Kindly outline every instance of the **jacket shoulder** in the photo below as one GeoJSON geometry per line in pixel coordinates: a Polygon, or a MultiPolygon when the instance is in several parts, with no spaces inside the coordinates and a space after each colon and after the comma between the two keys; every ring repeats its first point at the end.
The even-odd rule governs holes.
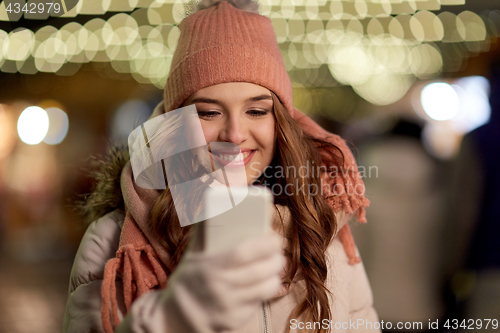
{"type": "Polygon", "coordinates": [[[103,278],[105,263],[110,259],[114,257],[118,248],[121,230],[125,216],[124,210],[116,210],[107,214],[93,222],[89,225],[82,239],[74,261],[70,276],[69,295],[79,286],[103,278]]]}

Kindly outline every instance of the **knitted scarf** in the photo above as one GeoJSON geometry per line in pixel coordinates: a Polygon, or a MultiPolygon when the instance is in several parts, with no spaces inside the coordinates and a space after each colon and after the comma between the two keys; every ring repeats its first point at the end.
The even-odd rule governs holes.
{"type": "MultiPolygon", "coordinates": [[[[125,314],[129,311],[133,301],[142,295],[154,289],[163,289],[167,284],[167,271],[165,267],[169,267],[169,255],[152,234],[148,225],[149,211],[153,202],[160,194],[155,190],[143,189],[134,183],[130,161],[123,168],[120,183],[125,205],[126,214],[120,237],[119,247],[115,258],[111,259],[106,263],[102,288],[102,306],[101,311],[103,328],[106,333],[112,333],[119,324],[117,293],[117,286],[123,286],[122,290],[125,306],[125,314]],[[121,280],[122,284],[114,283],[121,280]]],[[[355,212],[358,222],[366,222],[365,209],[370,203],[364,196],[364,185],[359,174],[354,158],[344,141],[339,136],[328,133],[308,117],[301,118],[299,113],[297,119],[306,132],[313,131],[317,137],[322,137],[341,149],[344,156],[344,166],[335,176],[323,177],[323,190],[328,203],[336,213],[342,209],[348,214],[355,212]]],[[[356,256],[355,244],[348,223],[337,232],[351,265],[360,262],[360,258],[356,256]]],[[[282,296],[289,291],[284,286],[275,297],[282,296]]]]}

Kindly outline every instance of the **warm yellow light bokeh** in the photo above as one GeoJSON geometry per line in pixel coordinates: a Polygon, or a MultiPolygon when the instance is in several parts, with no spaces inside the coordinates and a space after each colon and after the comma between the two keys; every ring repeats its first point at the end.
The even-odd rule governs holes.
{"type": "MultiPolygon", "coordinates": [[[[418,78],[434,78],[443,71],[444,65],[439,45],[434,43],[467,43],[464,52],[480,52],[489,49],[488,33],[499,34],[500,28],[495,26],[495,15],[500,17],[500,13],[491,12],[491,17],[482,17],[470,11],[463,11],[457,15],[445,11],[437,15],[431,11],[440,9],[442,5],[461,5],[465,0],[262,0],[261,13],[271,18],[287,70],[302,69],[318,69],[325,64],[336,81],[346,85],[352,85],[357,93],[372,103],[383,104],[392,103],[408,89],[409,83],[418,78]],[[386,98],[376,97],[382,86],[388,91],[386,98]],[[379,78],[383,82],[379,85],[374,84],[379,78]]],[[[87,14],[98,15],[111,11],[135,11],[131,14],[119,13],[106,20],[95,18],[82,25],[74,22],[69,23],[58,30],[51,26],[42,27],[34,33],[28,29],[10,33],[0,30],[0,67],[6,61],[15,61],[18,71],[28,74],[59,71],[65,63],[82,63],[92,61],[111,62],[113,68],[122,73],[130,72],[136,80],[162,88],[170,69],[171,58],[181,31],[176,26],[183,17],[184,2],[180,0],[101,0],[80,1],[67,15],[87,14]]],[[[0,20],[5,20],[4,7],[3,2],[0,6],[0,20]]],[[[454,63],[446,66],[447,71],[460,67],[454,63]]],[[[458,62],[468,55],[458,52],[458,62]]]]}

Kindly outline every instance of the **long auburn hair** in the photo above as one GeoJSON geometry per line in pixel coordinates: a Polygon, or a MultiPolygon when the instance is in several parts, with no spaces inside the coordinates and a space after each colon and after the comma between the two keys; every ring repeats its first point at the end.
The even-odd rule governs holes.
{"type": "MultiPolygon", "coordinates": [[[[287,172],[281,177],[260,177],[258,182],[263,185],[291,189],[293,196],[282,192],[275,197],[275,203],[286,206],[290,209],[291,221],[287,226],[281,218],[283,235],[289,239],[288,248],[284,250],[288,261],[288,265],[284,283],[291,284],[300,272],[307,293],[292,312],[289,319],[296,318],[302,315],[306,321],[319,322],[324,319],[331,320],[328,291],[325,286],[328,270],[326,250],[336,232],[337,222],[333,211],[321,194],[312,195],[306,190],[314,187],[322,193],[321,173],[309,172],[305,175],[297,174],[291,175],[287,172]]],[[[270,167],[275,168],[280,166],[286,170],[291,167],[298,171],[305,164],[320,166],[343,166],[344,158],[340,149],[334,145],[306,134],[299,125],[290,115],[277,96],[271,91],[273,102],[273,113],[275,118],[276,146],[276,153],[270,167]]],[[[171,257],[171,266],[167,267],[169,275],[177,266],[188,245],[192,231],[190,226],[181,227],[175,208],[172,194],[167,187],[153,203],[150,216],[149,224],[154,234],[162,243],[171,257]]],[[[313,331],[317,333],[324,333],[330,331],[322,327],[313,331]]],[[[201,196],[201,191],[195,191],[194,196],[201,196]]],[[[204,174],[199,170],[194,170],[196,174],[204,174]]],[[[189,164],[186,157],[182,159],[189,164]]],[[[190,192],[188,198],[194,195],[190,192]]]]}

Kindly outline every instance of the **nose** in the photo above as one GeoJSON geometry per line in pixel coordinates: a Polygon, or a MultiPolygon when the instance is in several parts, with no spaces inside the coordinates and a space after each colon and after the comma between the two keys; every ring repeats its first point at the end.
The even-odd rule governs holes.
{"type": "Polygon", "coordinates": [[[220,141],[233,143],[239,145],[246,141],[248,137],[248,130],[247,125],[241,117],[237,116],[231,116],[227,118],[227,119],[223,127],[220,132],[219,137],[220,141]]]}

